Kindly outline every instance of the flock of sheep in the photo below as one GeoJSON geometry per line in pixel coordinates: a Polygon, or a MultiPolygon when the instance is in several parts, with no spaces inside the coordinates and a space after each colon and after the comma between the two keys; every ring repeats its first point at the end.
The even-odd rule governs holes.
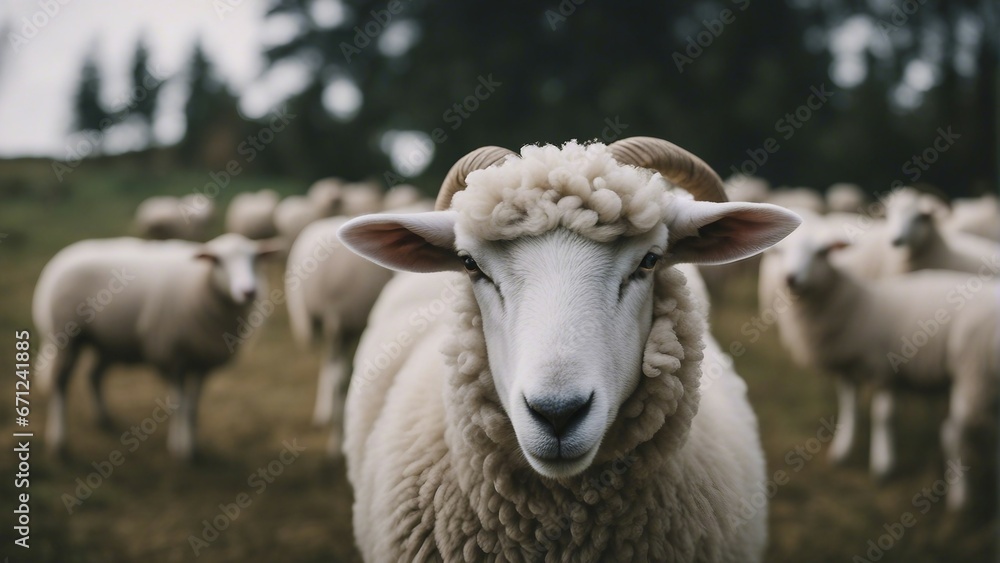
{"type": "MultiPolygon", "coordinates": [[[[287,302],[293,336],[304,347],[319,339],[324,348],[314,414],[316,424],[332,425],[328,453],[345,456],[354,495],[354,535],[365,560],[551,560],[760,561],[767,540],[766,509],[748,516],[740,510],[767,478],[757,424],[741,378],[708,327],[709,294],[705,284],[731,268],[759,268],[760,307],[777,315],[781,341],[795,360],[836,376],[840,415],[830,455],[841,461],[852,448],[859,386],[873,385],[871,470],[882,477],[893,469],[893,392],[905,386],[929,387],[952,393],[941,437],[947,459],[968,461],[995,415],[1000,351],[1000,209],[995,198],[949,204],[909,188],[897,190],[875,207],[852,185],[831,186],[825,201],[806,189],[772,190],[758,178],[734,178],[725,184],[701,159],[660,138],[633,137],[610,144],[525,145],[519,153],[491,146],[472,151],[452,166],[432,209],[411,186],[383,193],[365,185],[321,179],[304,195],[280,199],[270,190],[234,196],[226,216],[226,234],[206,242],[125,238],[79,242],[59,252],[42,271],[32,306],[36,325],[48,339],[39,357],[53,382],[47,431],[48,447],[64,447],[66,382],[83,347],[98,353],[89,375],[101,417],[100,379],[111,362],[152,364],[164,374],[181,406],[169,425],[168,448],[179,459],[193,456],[198,393],[204,377],[250,339],[246,320],[287,302]],[[258,258],[286,255],[283,289],[267,289],[258,258]],[[703,365],[723,368],[703,379],[703,365]],[[352,367],[349,349],[360,336],[352,367]]],[[[140,205],[136,223],[146,238],[201,239],[212,216],[211,200],[155,198],[140,205]]],[[[948,505],[959,510],[969,502],[971,482],[962,479],[949,490],[948,505]]]]}

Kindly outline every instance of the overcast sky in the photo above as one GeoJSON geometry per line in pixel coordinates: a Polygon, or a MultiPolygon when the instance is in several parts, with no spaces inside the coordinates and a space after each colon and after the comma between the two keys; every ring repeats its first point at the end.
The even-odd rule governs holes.
{"type": "MultiPolygon", "coordinates": [[[[168,77],[186,68],[196,38],[200,37],[209,56],[226,80],[240,90],[256,78],[262,69],[261,45],[264,2],[260,0],[50,0],[60,11],[50,18],[35,0],[3,0],[0,4],[0,27],[5,35],[0,50],[0,124],[4,125],[0,139],[0,156],[29,155],[65,156],[68,128],[72,119],[72,99],[77,87],[82,60],[92,48],[97,48],[103,80],[102,99],[109,107],[127,98],[131,86],[130,71],[138,37],[144,37],[151,52],[151,65],[158,74],[168,77]],[[215,5],[240,4],[230,12],[220,15],[215,5]],[[26,24],[24,18],[43,24],[38,26],[26,24]]],[[[183,121],[177,118],[187,94],[186,85],[177,79],[164,93],[155,130],[157,141],[175,142],[183,131],[183,121]]]]}

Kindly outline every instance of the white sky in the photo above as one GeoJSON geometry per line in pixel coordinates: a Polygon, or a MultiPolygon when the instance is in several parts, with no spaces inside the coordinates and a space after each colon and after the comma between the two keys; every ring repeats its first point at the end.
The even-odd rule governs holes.
{"type": "MultiPolygon", "coordinates": [[[[0,122],[3,132],[0,136],[0,156],[33,155],[64,156],[73,103],[83,59],[96,43],[103,82],[102,100],[109,106],[126,99],[131,86],[130,71],[137,41],[141,33],[149,48],[153,70],[167,78],[185,70],[189,61],[195,38],[200,37],[209,57],[226,80],[241,92],[260,73],[263,63],[261,52],[262,23],[266,0],[50,0],[61,9],[54,17],[46,17],[37,0],[2,0],[0,4],[0,27],[5,34],[25,35],[24,18],[45,22],[34,37],[14,48],[9,35],[0,36],[0,122]],[[237,5],[230,12],[220,15],[215,9],[219,6],[237,5]]],[[[165,106],[159,110],[155,130],[158,141],[173,142],[183,130],[173,125],[186,97],[186,88],[175,85],[172,90],[161,94],[165,106]]],[[[258,107],[265,105],[269,96],[258,96],[258,107]]]]}

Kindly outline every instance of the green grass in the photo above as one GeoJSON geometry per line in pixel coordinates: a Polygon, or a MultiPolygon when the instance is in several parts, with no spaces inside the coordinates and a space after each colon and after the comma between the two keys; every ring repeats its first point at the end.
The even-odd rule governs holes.
{"type": "MultiPolygon", "coordinates": [[[[221,504],[233,503],[242,492],[253,500],[197,559],[203,561],[357,561],[350,525],[351,494],[342,465],[324,462],[325,431],[309,426],[318,361],[316,352],[300,352],[291,342],[285,310],[277,310],[255,343],[238,361],[209,377],[201,405],[199,438],[207,459],[192,468],[174,463],[166,455],[164,427],[157,428],[134,452],[126,452],[119,435],[152,414],[156,399],[166,396],[166,385],[148,369],[114,368],[107,379],[107,400],[117,427],[113,434],[101,432],[93,422],[89,391],[79,377],[71,382],[69,413],[70,460],[58,463],[43,454],[44,395],[32,393],[31,524],[31,555],[11,546],[10,511],[0,527],[4,553],[16,561],[185,561],[195,559],[188,537],[202,534],[202,520],[215,518],[221,504]],[[124,451],[125,461],[70,515],[60,499],[115,449],[124,451]],[[308,449],[258,496],[246,478],[278,457],[284,440],[296,439],[308,449]]],[[[937,427],[944,412],[943,401],[916,397],[903,399],[898,423],[900,472],[889,482],[879,486],[867,475],[864,430],[854,457],[846,467],[831,467],[823,451],[809,461],[789,463],[786,456],[818,433],[824,419],[836,415],[829,378],[796,368],[778,345],[773,327],[753,344],[739,329],[756,314],[753,279],[733,279],[713,308],[713,324],[720,343],[742,342],[747,351],[735,364],[748,383],[751,399],[759,418],[771,476],[782,470],[790,476],[771,499],[769,561],[851,561],[906,511],[914,512],[918,520],[880,561],[995,561],[996,519],[952,516],[939,501],[924,515],[913,507],[912,497],[943,476],[937,427]]],[[[57,250],[76,239],[127,234],[134,205],[152,193],[184,194],[208,180],[203,174],[167,174],[135,167],[111,170],[86,164],[71,175],[69,195],[42,199],[27,197],[4,198],[0,212],[0,278],[0,366],[13,364],[13,330],[30,329],[30,299],[40,269],[57,250]]],[[[0,402],[0,470],[4,499],[12,498],[14,416],[10,398],[0,402]]],[[[217,199],[220,211],[235,191],[270,187],[286,194],[304,190],[303,184],[241,176],[217,199]]],[[[14,375],[6,370],[2,385],[12,393],[14,375]]]]}

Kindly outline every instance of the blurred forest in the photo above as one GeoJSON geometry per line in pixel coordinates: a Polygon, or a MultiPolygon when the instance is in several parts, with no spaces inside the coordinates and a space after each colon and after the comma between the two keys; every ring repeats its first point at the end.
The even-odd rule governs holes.
{"type": "MultiPolygon", "coordinates": [[[[992,1],[791,0],[755,6],[748,0],[649,3],[629,0],[612,4],[567,0],[542,3],[516,0],[499,5],[394,0],[348,1],[336,26],[324,25],[314,0],[275,0],[267,16],[294,22],[298,30],[291,40],[266,48],[270,67],[286,64],[306,65],[313,82],[286,101],[289,114],[296,116],[251,166],[256,171],[310,181],[327,175],[377,179],[388,185],[409,180],[431,191],[457,157],[487,143],[516,148],[525,143],[647,135],[670,139],[700,155],[725,177],[742,167],[779,185],[804,185],[822,189],[836,181],[855,181],[871,192],[886,191],[894,181],[931,183],[953,196],[997,190],[997,24],[992,1]],[[932,166],[912,162],[942,134],[956,134],[946,156],[932,166]],[[395,162],[390,162],[386,142],[402,131],[421,141],[395,162]],[[360,97],[360,105],[348,112],[330,112],[330,98],[338,91],[360,97]],[[780,148],[772,154],[762,151],[769,136],[780,148]],[[429,166],[412,165],[433,153],[429,166]]],[[[185,167],[222,169],[244,140],[267,124],[240,116],[237,95],[216,77],[211,62],[197,46],[188,69],[187,131],[180,145],[169,150],[169,162],[185,167]]],[[[99,129],[102,119],[115,118],[96,100],[101,78],[91,62],[83,67],[76,103],[77,130],[99,129]]],[[[130,120],[150,121],[160,83],[145,69],[146,50],[138,45],[133,78],[145,94],[130,110],[130,120]]]]}

